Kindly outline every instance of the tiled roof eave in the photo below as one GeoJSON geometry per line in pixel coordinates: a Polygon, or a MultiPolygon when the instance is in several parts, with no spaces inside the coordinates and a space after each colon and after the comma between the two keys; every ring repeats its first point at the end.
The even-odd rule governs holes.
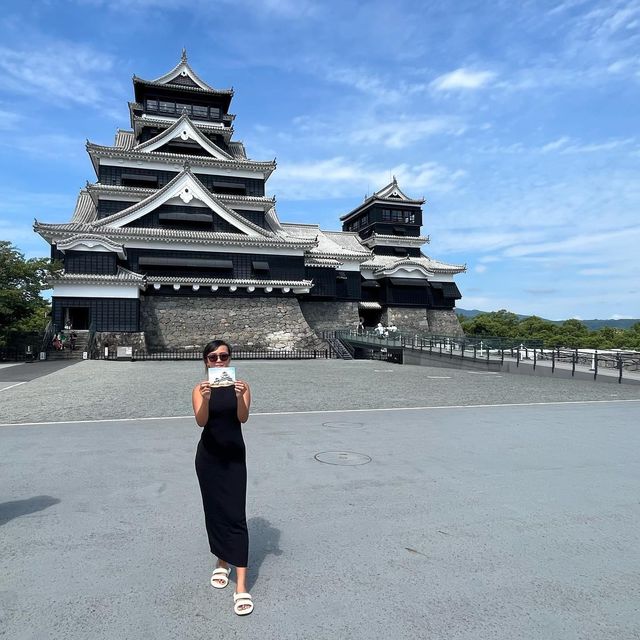
{"type": "Polygon", "coordinates": [[[350,260],[363,262],[371,258],[371,254],[365,254],[349,252],[345,251],[344,253],[322,252],[311,251],[308,257],[326,259],[334,259],[340,261],[350,260]]]}
{"type": "MultiPolygon", "coordinates": [[[[169,127],[148,140],[135,146],[132,151],[139,152],[148,148],[157,143],[164,141],[168,143],[173,140],[173,134],[183,126],[191,128],[192,132],[196,137],[196,140],[206,151],[215,156],[216,153],[222,155],[221,160],[232,161],[237,160],[232,155],[219,147],[208,139],[196,126],[186,113],[182,115],[169,127]]],[[[155,153],[156,149],[150,152],[155,153]]]]}
{"type": "MultiPolygon", "coordinates": [[[[171,116],[167,115],[167,121],[161,117],[157,118],[153,116],[143,116],[133,115],[135,129],[135,124],[147,126],[162,126],[168,128],[180,117],[176,115],[175,119],[171,116]]],[[[230,138],[234,132],[234,128],[231,126],[220,125],[196,119],[193,120],[195,126],[200,130],[212,133],[218,133],[230,138]]]]}
{"type": "Polygon", "coordinates": [[[137,284],[140,288],[144,288],[146,284],[144,275],[136,273],[119,266],[117,274],[100,274],[64,273],[50,278],[49,283],[55,286],[56,283],[61,284],[82,284],[89,283],[93,284],[97,283],[115,285],[129,286],[137,284]]]}
{"type": "Polygon", "coordinates": [[[254,286],[259,287],[272,286],[283,287],[281,286],[298,287],[310,287],[314,284],[312,280],[267,280],[232,278],[210,278],[186,277],[154,275],[147,275],[146,280],[148,284],[182,284],[189,285],[193,284],[204,285],[221,285],[254,286]]]}
{"type": "Polygon", "coordinates": [[[221,160],[200,156],[154,151],[146,153],[120,149],[87,142],[87,150],[91,157],[107,157],[119,159],[142,160],[157,160],[172,164],[184,164],[187,160],[195,170],[199,166],[213,166],[227,169],[231,168],[241,170],[252,169],[271,172],[276,169],[276,161],[270,161],[234,160],[221,160]]]}
{"type": "MultiPolygon", "coordinates": [[[[87,183],[86,188],[94,201],[97,205],[97,198],[93,196],[100,194],[111,194],[109,193],[124,195],[130,194],[133,196],[147,196],[152,195],[158,190],[153,188],[133,187],[118,185],[109,185],[97,183],[87,183]]],[[[228,202],[236,202],[240,204],[247,203],[254,203],[274,206],[276,202],[275,197],[222,194],[214,194],[217,199],[228,202]]]]}
{"type": "Polygon", "coordinates": [[[206,89],[199,87],[195,87],[188,85],[158,82],[151,80],[145,80],[134,75],[133,80],[134,84],[139,84],[149,86],[173,89],[183,91],[185,90],[191,92],[208,94],[213,95],[234,96],[234,89],[218,89],[210,88],[206,89]]]}
{"type": "Polygon", "coordinates": [[[50,238],[64,236],[70,236],[80,233],[91,233],[103,235],[108,238],[123,241],[129,240],[144,241],[189,242],[204,244],[220,244],[242,246],[261,246],[279,248],[309,250],[315,246],[315,241],[299,240],[291,241],[275,236],[247,236],[239,234],[230,234],[211,232],[181,232],[177,230],[134,228],[130,227],[126,228],[102,227],[98,229],[91,225],[78,225],[70,223],[62,224],[53,224],[37,223],[34,227],[35,231],[45,238],[50,238]]]}

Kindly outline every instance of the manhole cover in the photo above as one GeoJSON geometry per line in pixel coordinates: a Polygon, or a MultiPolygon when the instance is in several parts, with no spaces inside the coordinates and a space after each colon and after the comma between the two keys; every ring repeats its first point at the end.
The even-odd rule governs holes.
{"type": "Polygon", "coordinates": [[[335,429],[356,428],[363,428],[365,423],[359,422],[337,422],[323,422],[322,425],[326,427],[335,429]]]}
{"type": "Polygon", "coordinates": [[[372,458],[367,455],[353,452],[335,451],[328,451],[316,454],[314,457],[317,461],[328,464],[349,466],[365,464],[371,462],[372,458]]]}

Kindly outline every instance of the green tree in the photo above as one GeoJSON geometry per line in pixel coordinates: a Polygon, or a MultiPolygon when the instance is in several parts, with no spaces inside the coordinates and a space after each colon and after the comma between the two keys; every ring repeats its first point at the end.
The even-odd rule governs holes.
{"type": "Polygon", "coordinates": [[[469,319],[464,319],[462,323],[462,327],[466,335],[481,337],[497,336],[502,337],[513,338],[517,336],[518,332],[518,316],[503,309],[496,312],[484,313],[469,319]]]}
{"type": "Polygon", "coordinates": [[[49,277],[58,273],[60,265],[52,264],[48,258],[33,258],[27,259],[9,241],[0,241],[0,344],[5,344],[12,333],[23,331],[35,331],[42,330],[46,324],[45,315],[49,305],[41,296],[41,291],[47,287],[47,281],[49,277]]]}

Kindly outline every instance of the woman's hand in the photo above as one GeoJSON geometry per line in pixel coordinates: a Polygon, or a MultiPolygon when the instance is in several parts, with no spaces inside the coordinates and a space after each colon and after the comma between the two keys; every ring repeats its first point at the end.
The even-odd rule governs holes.
{"type": "Polygon", "coordinates": [[[199,386],[199,391],[202,397],[205,401],[209,400],[211,393],[211,387],[209,382],[201,382],[199,386]]]}
{"type": "Polygon", "coordinates": [[[242,397],[247,389],[247,385],[245,382],[236,380],[234,384],[235,392],[237,398],[238,398],[242,397]]]}

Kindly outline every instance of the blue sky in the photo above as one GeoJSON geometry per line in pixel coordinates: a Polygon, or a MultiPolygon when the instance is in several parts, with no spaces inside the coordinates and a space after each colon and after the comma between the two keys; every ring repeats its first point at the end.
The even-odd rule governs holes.
{"type": "Polygon", "coordinates": [[[185,45],[191,65],[204,80],[216,87],[234,86],[235,138],[243,140],[252,159],[278,159],[278,168],[268,183],[282,221],[317,222],[325,229],[339,229],[339,217],[396,176],[405,193],[426,198],[423,232],[432,238],[425,252],[444,261],[468,264],[468,273],[458,276],[463,308],[506,309],[551,318],[640,317],[640,134],[640,0],[479,2],[260,0],[82,0],[65,2],[4,2],[0,26],[0,188],[0,238],[10,240],[29,256],[46,255],[49,247],[31,231],[32,220],[65,221],[70,218],[79,188],[96,178],[84,148],[85,139],[110,145],[116,128],[129,128],[127,103],[132,97],[131,75],[157,78],[175,65],[185,45]]]}

